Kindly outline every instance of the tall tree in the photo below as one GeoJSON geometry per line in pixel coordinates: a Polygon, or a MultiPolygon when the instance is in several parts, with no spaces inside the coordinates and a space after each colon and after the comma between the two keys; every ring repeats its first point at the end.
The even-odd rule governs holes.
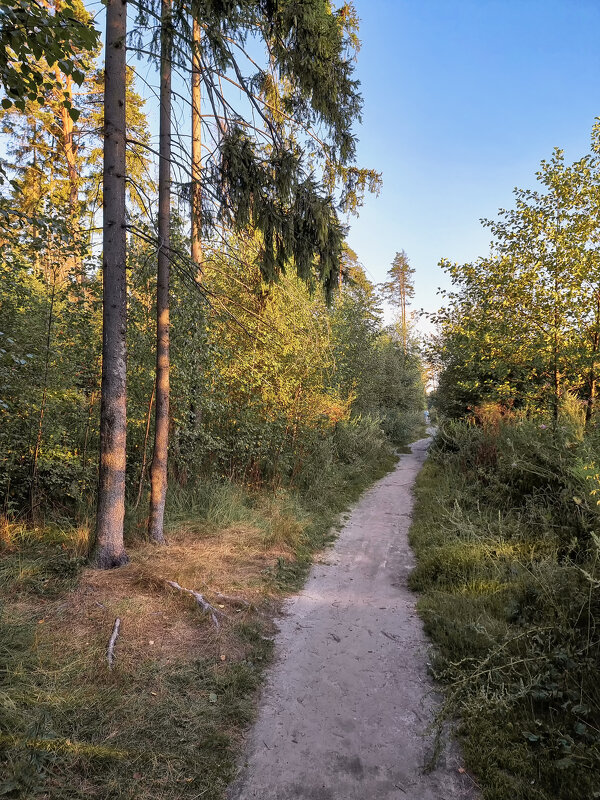
{"type": "MultiPolygon", "coordinates": [[[[320,282],[329,296],[336,284],[343,234],[332,195],[325,191],[308,167],[296,133],[300,130],[313,142],[316,138],[311,128],[321,123],[328,132],[318,140],[328,167],[339,166],[338,175],[345,182],[343,203],[354,196],[361,181],[356,171],[341,173],[341,169],[352,164],[356,145],[350,128],[361,108],[356,81],[352,80],[353,66],[347,54],[352,42],[347,35],[350,25],[346,11],[333,12],[328,2],[320,0],[310,7],[299,8],[292,2],[264,6],[251,0],[236,3],[224,9],[219,4],[192,4],[192,29],[186,7],[173,6],[173,31],[177,35],[172,58],[189,65],[189,52],[192,50],[193,113],[195,151],[191,160],[192,244],[199,259],[200,226],[212,230],[212,247],[226,240],[227,231],[256,230],[262,243],[257,259],[265,282],[275,280],[287,267],[294,266],[300,278],[314,284],[320,282]],[[198,83],[204,84],[211,108],[213,152],[209,164],[201,166],[198,83]],[[260,37],[265,45],[267,66],[262,68],[246,53],[245,44],[249,36],[260,37]],[[280,85],[286,90],[276,96],[285,114],[276,109],[268,90],[270,69],[277,68],[280,85]],[[223,88],[224,83],[242,90],[245,100],[236,108],[223,88]],[[254,73],[245,76],[242,66],[245,62],[254,73]]],[[[155,449],[155,468],[152,469],[151,536],[159,541],[162,535],[153,521],[158,515],[158,452],[164,454],[164,463],[160,460],[161,486],[166,488],[166,454],[168,449],[168,417],[165,420],[164,437],[159,452],[155,449]]],[[[165,387],[168,370],[163,332],[161,376],[165,387]]],[[[186,267],[198,279],[198,261],[189,258],[186,267]]],[[[159,254],[163,251],[163,236],[159,233],[159,254]]],[[[141,17],[156,13],[146,8],[141,17]]],[[[157,415],[161,407],[156,389],[157,415]]]]}
{"type": "Polygon", "coordinates": [[[192,70],[191,93],[191,126],[192,130],[191,151],[191,256],[200,277],[202,270],[202,190],[201,186],[202,174],[202,104],[201,61],[200,49],[201,45],[201,27],[198,19],[194,18],[192,22],[192,70]]]}
{"type": "Polygon", "coordinates": [[[103,183],[103,330],[100,426],[100,455],[96,539],[91,561],[100,568],[118,567],[128,561],[122,538],[125,506],[126,433],[126,338],[127,316],[126,255],[126,58],[127,0],[107,0],[105,59],[104,172],[103,183]]]}
{"type": "Polygon", "coordinates": [[[161,29],[159,160],[158,213],[158,263],[156,303],[157,315],[155,431],[154,450],[151,471],[151,490],[149,528],[149,538],[156,543],[164,543],[163,523],[166,497],[169,432],[170,369],[169,292],[171,251],[170,246],[171,188],[171,108],[172,12],[170,0],[162,0],[161,29]]]}
{"type": "Polygon", "coordinates": [[[413,277],[415,270],[410,266],[407,253],[403,250],[396,253],[388,274],[389,280],[383,284],[384,296],[395,306],[399,309],[400,315],[401,335],[404,351],[407,352],[408,328],[407,307],[414,294],[413,277]]]}

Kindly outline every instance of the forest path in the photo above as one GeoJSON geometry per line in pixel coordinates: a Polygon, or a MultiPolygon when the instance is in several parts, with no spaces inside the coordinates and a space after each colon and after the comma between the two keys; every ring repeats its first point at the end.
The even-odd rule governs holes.
{"type": "Polygon", "coordinates": [[[411,453],[402,456],[396,468],[365,493],[346,521],[334,546],[313,567],[303,591],[287,602],[276,640],[276,660],[264,687],[258,719],[248,736],[245,767],[227,794],[231,800],[452,800],[477,797],[469,775],[457,772],[461,759],[453,743],[447,746],[434,771],[424,775],[423,768],[433,750],[432,734],[427,729],[438,706],[426,668],[428,643],[415,608],[416,597],[406,585],[415,560],[408,543],[414,481],[425,459],[430,438],[413,443],[411,453]]]}

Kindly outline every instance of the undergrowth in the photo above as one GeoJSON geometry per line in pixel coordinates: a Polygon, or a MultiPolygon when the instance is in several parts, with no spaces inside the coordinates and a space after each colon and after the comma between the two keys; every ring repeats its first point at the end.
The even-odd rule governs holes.
{"type": "Polygon", "coordinates": [[[258,687],[271,654],[273,623],[279,597],[302,584],[314,553],[330,540],[336,515],[358,496],[367,485],[390,469],[396,459],[389,444],[358,427],[343,429],[335,460],[324,453],[318,470],[305,467],[294,488],[253,488],[214,480],[171,490],[167,516],[168,547],[157,548],[143,541],[144,513],[129,513],[127,524],[130,564],[116,571],[98,572],[85,568],[90,526],[65,524],[34,528],[3,521],[0,532],[0,796],[9,798],[161,800],[192,798],[220,800],[234,774],[242,731],[252,719],[258,687]],[[169,587],[167,580],[203,593],[219,613],[220,627],[215,629],[189,596],[169,587]],[[113,669],[108,667],[106,650],[116,616],[122,620],[113,669]]]}
{"type": "Polygon", "coordinates": [[[445,687],[444,714],[458,718],[466,761],[480,783],[484,800],[589,800],[600,797],[600,590],[599,548],[600,512],[596,497],[598,445],[595,433],[584,438],[568,426],[556,428],[524,422],[480,427],[463,423],[445,424],[440,430],[428,461],[417,482],[417,501],[411,538],[418,564],[411,578],[412,587],[421,593],[418,607],[434,644],[432,673],[445,687]]]}

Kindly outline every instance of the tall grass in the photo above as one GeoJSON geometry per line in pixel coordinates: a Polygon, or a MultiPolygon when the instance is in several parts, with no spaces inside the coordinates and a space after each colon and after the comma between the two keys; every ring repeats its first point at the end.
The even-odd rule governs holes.
{"type": "Polygon", "coordinates": [[[479,426],[451,422],[441,427],[429,461],[418,480],[416,515],[410,535],[419,560],[411,579],[413,588],[422,593],[418,608],[435,643],[432,671],[446,688],[446,713],[459,716],[466,758],[483,788],[484,800],[576,800],[600,797],[600,573],[597,532],[600,528],[600,512],[596,503],[594,455],[600,452],[595,434],[583,440],[570,424],[555,428],[523,421],[479,426]]]}

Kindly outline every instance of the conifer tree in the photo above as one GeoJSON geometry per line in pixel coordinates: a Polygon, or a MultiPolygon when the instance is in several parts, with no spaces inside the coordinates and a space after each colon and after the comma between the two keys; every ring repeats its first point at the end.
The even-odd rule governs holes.
{"type": "Polygon", "coordinates": [[[96,537],[92,563],[101,568],[117,567],[128,561],[123,542],[123,526],[125,507],[126,432],[126,338],[127,316],[126,253],[126,55],[127,5],[125,0],[107,0],[106,38],[105,53],[103,213],[103,331],[100,427],[100,455],[96,537]]]}
{"type": "Polygon", "coordinates": [[[389,280],[383,284],[384,296],[395,306],[399,309],[400,313],[401,334],[404,352],[407,352],[407,334],[408,328],[407,307],[414,294],[413,277],[415,270],[410,266],[407,253],[403,250],[396,253],[388,274],[389,280]]]}
{"type": "Polygon", "coordinates": [[[159,163],[158,206],[158,263],[156,304],[157,326],[156,353],[155,428],[154,450],[151,471],[151,490],[148,534],[151,541],[163,544],[165,540],[163,530],[167,485],[167,472],[169,424],[170,378],[170,334],[169,307],[171,216],[171,103],[172,13],[170,0],[162,0],[161,9],[160,106],[159,163]]]}
{"type": "MultiPolygon", "coordinates": [[[[349,52],[356,43],[350,34],[356,21],[349,4],[335,13],[325,0],[299,7],[288,0],[272,4],[245,0],[223,9],[219,3],[193,3],[191,27],[187,6],[172,6],[172,60],[189,69],[189,49],[192,53],[192,111],[194,126],[190,178],[193,258],[184,267],[193,279],[197,278],[201,226],[210,231],[213,249],[225,240],[223,231],[254,229],[263,243],[257,260],[264,280],[270,282],[291,265],[303,281],[321,284],[329,297],[336,285],[344,235],[332,195],[326,191],[309,169],[297,135],[300,128],[312,142],[316,140],[311,128],[321,123],[328,135],[318,140],[331,190],[337,178],[343,183],[340,204],[350,206],[368,179],[377,182],[377,176],[353,166],[356,144],[350,127],[362,108],[349,52]],[[212,158],[202,167],[199,152],[199,82],[203,85],[212,111],[212,158]],[[248,37],[259,33],[268,54],[264,68],[248,56],[244,47],[248,37]],[[224,82],[242,89],[246,102],[235,108],[223,87],[224,82]],[[278,92],[271,73],[274,69],[285,92],[278,92]],[[252,66],[254,74],[244,75],[243,64],[252,66]]],[[[158,518],[158,485],[167,489],[168,421],[158,449],[155,445],[151,507],[151,539],[162,541],[162,529],[152,521],[158,518]]],[[[139,6],[141,24],[160,16],[157,8],[139,6]]],[[[168,365],[160,374],[167,389],[168,365]]],[[[163,330],[162,363],[167,364],[163,330]]],[[[164,240],[159,231],[159,255],[164,240]]],[[[157,415],[160,406],[157,383],[157,415]]]]}

